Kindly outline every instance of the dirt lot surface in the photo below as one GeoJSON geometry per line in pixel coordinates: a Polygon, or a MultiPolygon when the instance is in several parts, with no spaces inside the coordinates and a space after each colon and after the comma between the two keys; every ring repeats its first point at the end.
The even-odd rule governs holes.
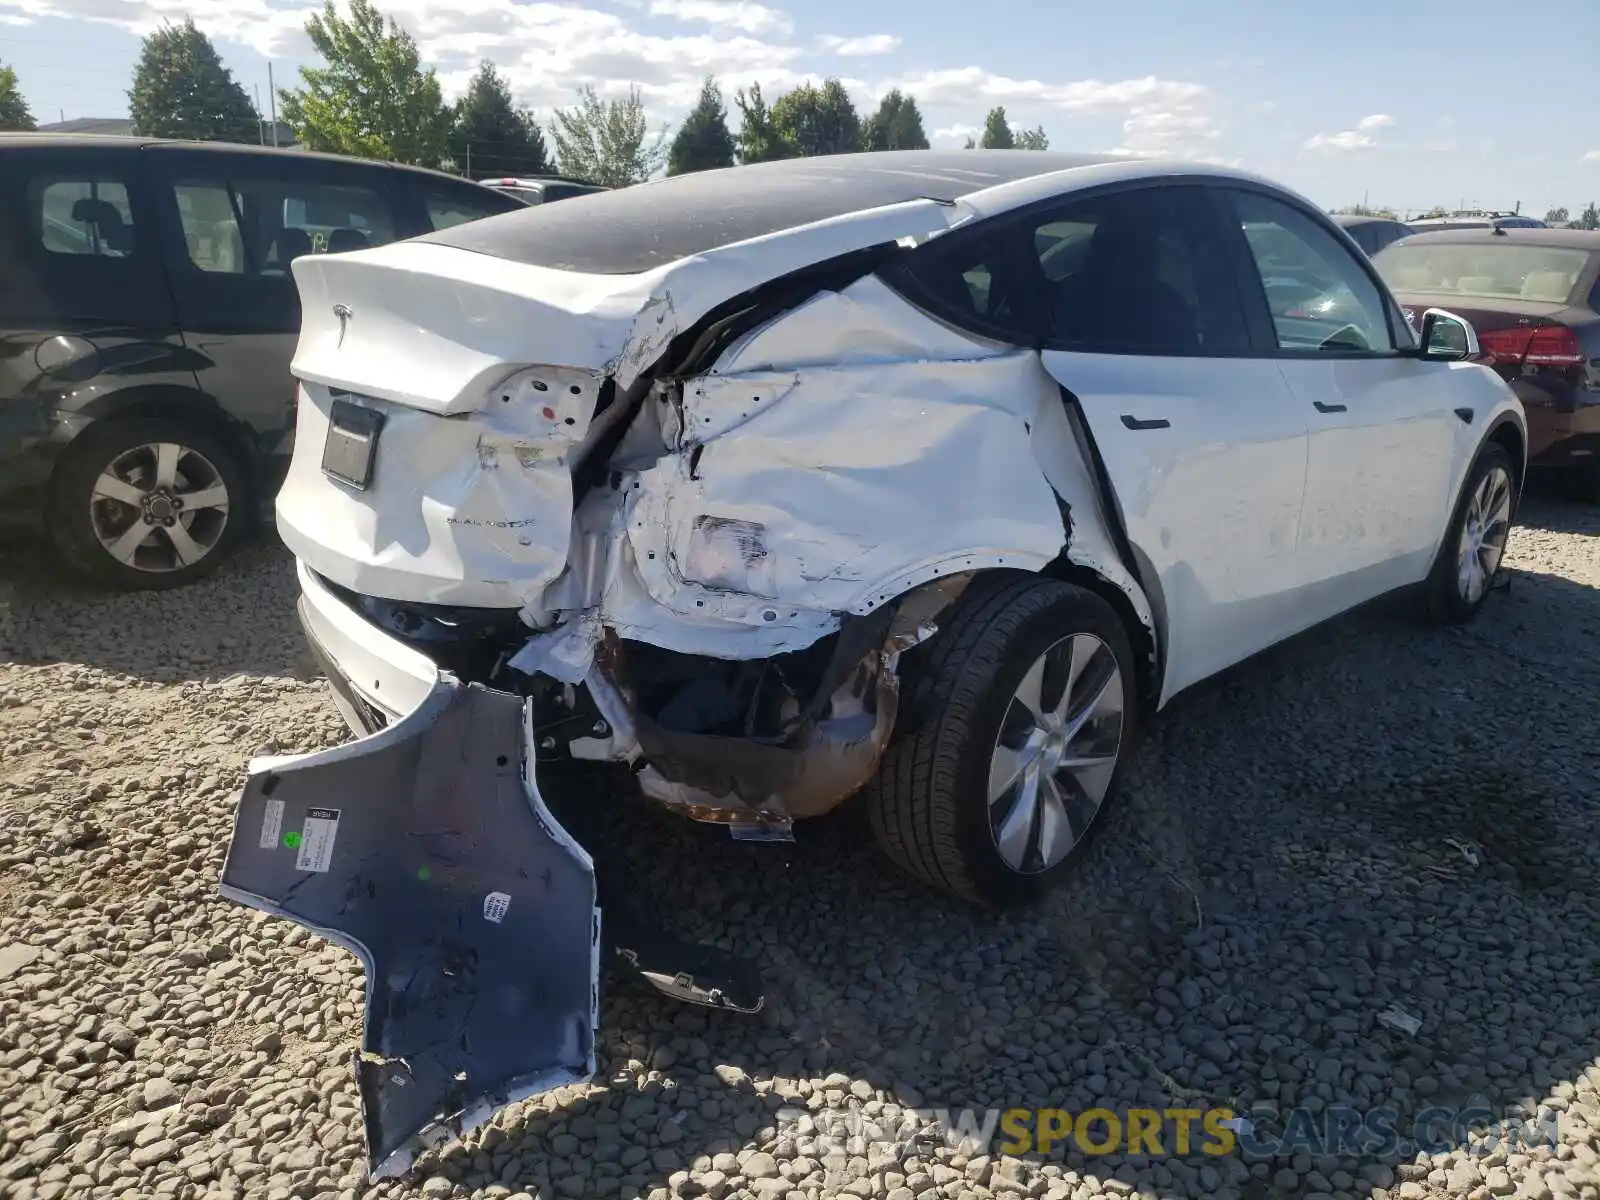
{"type": "Polygon", "coordinates": [[[1548,498],[1530,500],[1512,542],[1513,582],[1467,630],[1435,632],[1388,608],[1349,618],[1243,667],[1177,703],[1156,723],[1102,836],[1068,888],[1041,911],[999,920],[899,881],[848,813],[804,831],[796,846],[748,846],[597,792],[628,830],[637,886],[680,932],[717,941],[757,959],[772,988],[761,1016],[725,1019],[616,981],[605,998],[600,1069],[594,1084],[520,1105],[404,1182],[366,1184],[359,1110],[347,1057],[358,1040],[362,977],[356,959],[285,922],[263,918],[216,895],[236,790],[250,754],[324,747],[346,736],[300,645],[288,558],[272,544],[254,546],[212,581],[176,594],[107,597],[61,583],[25,551],[0,563],[0,1197],[666,1196],[1091,1196],[1600,1196],[1600,509],[1548,498]],[[906,1109],[1151,1107],[1393,1110],[1402,1139],[1423,1109],[1522,1104],[1555,1113],[1556,1145],[1378,1156],[1292,1146],[1276,1157],[1092,1155],[1069,1139],[1048,1158],[979,1153],[940,1141],[848,1140],[850,1113],[892,1125],[906,1109]]]}

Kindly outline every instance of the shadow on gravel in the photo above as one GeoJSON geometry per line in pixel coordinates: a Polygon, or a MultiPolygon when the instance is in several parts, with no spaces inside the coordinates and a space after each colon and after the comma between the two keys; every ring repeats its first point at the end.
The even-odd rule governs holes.
{"type": "Polygon", "coordinates": [[[21,543],[0,546],[0,658],[34,664],[71,663],[163,683],[217,679],[237,674],[315,679],[317,675],[294,614],[296,590],[290,555],[273,537],[261,535],[244,546],[211,577],[189,587],[165,592],[117,593],[89,586],[57,567],[37,544],[21,543]]]}
{"type": "MultiPolygon", "coordinates": [[[[849,809],[803,829],[795,846],[746,846],[631,801],[611,806],[632,885],[675,931],[754,958],[770,984],[767,1010],[747,1019],[678,1006],[626,980],[611,980],[604,1006],[599,1092],[495,1132],[504,1183],[550,1195],[638,1195],[711,1172],[829,1171],[828,1195],[862,1178],[876,1195],[921,1172],[935,1185],[1019,1178],[1022,1192],[1046,1159],[936,1160],[901,1136],[850,1143],[862,1131],[840,1112],[885,1113],[882,1101],[946,1110],[953,1123],[1009,1108],[1225,1108],[1253,1114],[1259,1136],[1281,1131],[1290,1111],[1391,1110],[1400,1145],[1383,1153],[1303,1143],[1257,1157],[1087,1155],[1058,1145],[1051,1160],[1151,1195],[1356,1196],[1412,1179],[1457,1196],[1499,1190],[1504,1158],[1438,1165],[1415,1157],[1415,1124],[1432,1110],[1446,1110],[1432,1132],[1449,1142],[1453,1117],[1549,1101],[1561,1121],[1600,1127],[1600,1109],[1573,1086],[1600,1084],[1600,881],[1590,847],[1600,808],[1600,760],[1592,716],[1600,707],[1600,661],[1574,648],[1574,630],[1600,628],[1600,591],[1557,576],[1521,572],[1470,628],[1439,632],[1389,609],[1353,617],[1269,654],[1176,704],[1157,721],[1097,842],[1061,891],[1035,911],[993,917],[901,880],[875,851],[860,813],[849,809]],[[1378,1021],[1391,1008],[1419,1022],[1413,1035],[1378,1021]]],[[[480,1186],[483,1162],[460,1150],[437,1169],[480,1186]]]]}
{"type": "Polygon", "coordinates": [[[1533,484],[1520,502],[1516,525],[1549,532],[1591,536],[1600,535],[1600,502],[1563,495],[1562,490],[1549,484],[1533,484]]]}

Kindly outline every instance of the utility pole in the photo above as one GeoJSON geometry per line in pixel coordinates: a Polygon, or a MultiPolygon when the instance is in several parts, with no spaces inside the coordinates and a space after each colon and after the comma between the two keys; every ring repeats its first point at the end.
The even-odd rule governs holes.
{"type": "Polygon", "coordinates": [[[465,156],[465,178],[471,181],[472,175],[470,161],[471,145],[470,138],[466,141],[465,156]]]}
{"type": "Polygon", "coordinates": [[[273,77],[273,68],[270,59],[268,63],[269,83],[269,99],[272,127],[272,144],[274,148],[279,148],[279,139],[278,124],[276,119],[275,96],[275,87],[273,77]]]}
{"type": "Polygon", "coordinates": [[[254,85],[256,108],[258,116],[258,134],[260,145],[265,146],[265,125],[262,120],[260,114],[260,102],[259,85],[254,85]]]}

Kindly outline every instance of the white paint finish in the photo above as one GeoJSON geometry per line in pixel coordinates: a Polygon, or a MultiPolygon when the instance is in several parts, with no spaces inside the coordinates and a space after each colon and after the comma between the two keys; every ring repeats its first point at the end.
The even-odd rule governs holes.
{"type": "Polygon", "coordinates": [[[297,377],[440,413],[472,410],[498,375],[528,364],[551,363],[611,374],[624,389],[652,364],[674,335],[692,325],[717,304],[794,270],[866,247],[941,232],[959,215],[951,206],[919,200],[845,215],[725,246],[636,275],[595,275],[530,266],[434,243],[407,241],[335,256],[304,256],[292,265],[302,304],[301,333],[291,371],[297,377]],[[335,314],[336,304],[350,310],[344,321],[335,314]]]}
{"type": "Polygon", "coordinates": [[[1296,545],[1304,489],[1308,425],[1301,408],[1292,400],[1274,361],[1266,359],[1167,358],[1046,351],[1041,357],[1050,373],[1078,399],[1106,468],[1146,586],[1159,589],[1159,607],[1166,617],[1166,666],[1161,700],[1279,640],[1296,626],[1299,578],[1296,545]],[[1141,420],[1167,420],[1168,428],[1129,430],[1121,420],[1125,414],[1141,420]]]}
{"type": "Polygon", "coordinates": [[[1310,425],[1306,489],[1298,546],[1308,595],[1307,625],[1379,594],[1425,578],[1454,498],[1451,484],[1461,452],[1459,432],[1468,429],[1451,411],[1460,403],[1447,366],[1405,357],[1348,359],[1328,358],[1285,358],[1278,361],[1295,401],[1303,407],[1310,425]],[[1315,403],[1345,408],[1342,412],[1319,412],[1315,403]]]}
{"type": "Polygon", "coordinates": [[[1006,354],[1010,347],[966,334],[933,318],[906,302],[875,275],[869,275],[841,290],[822,293],[737,339],[720,357],[703,383],[715,387],[720,377],[753,372],[914,360],[947,360],[1006,354]]]}
{"type": "Polygon", "coordinates": [[[516,608],[539,593],[563,571],[569,556],[573,488],[568,458],[586,436],[599,385],[594,376],[557,367],[527,372],[490,391],[482,411],[450,418],[381,400],[360,399],[385,414],[372,485],[362,492],[327,477],[320,468],[332,400],[327,388],[312,383],[302,389],[297,420],[296,450],[276,504],[278,530],[289,549],[325,577],[362,593],[422,602],[516,608]]]}
{"type": "Polygon", "coordinates": [[[912,583],[977,566],[1008,565],[1034,571],[1058,555],[1065,539],[1054,497],[1034,458],[1029,433],[1041,395],[1038,356],[1029,350],[980,358],[883,362],[724,376],[701,382],[699,395],[685,401],[685,440],[696,447],[643,471],[628,533],[644,584],[656,602],[679,613],[707,612],[755,625],[786,616],[791,607],[828,611],[868,611],[912,583]],[[696,521],[704,516],[759,525],[765,548],[759,596],[697,586],[687,575],[696,521]],[[700,441],[701,428],[732,431],[700,441]]]}
{"type": "MultiPolygon", "coordinates": [[[[414,711],[439,683],[440,672],[432,661],[377,627],[343,602],[316,579],[303,560],[296,564],[301,597],[299,610],[311,636],[344,672],[354,690],[395,722],[414,711]]],[[[353,731],[361,732],[360,726],[348,712],[345,716],[353,731]]]]}

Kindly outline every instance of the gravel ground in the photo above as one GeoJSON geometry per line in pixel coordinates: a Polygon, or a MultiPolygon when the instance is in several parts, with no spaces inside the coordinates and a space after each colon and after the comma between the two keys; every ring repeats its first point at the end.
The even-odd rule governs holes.
{"type": "Polygon", "coordinates": [[[1600,858],[1600,508],[1533,498],[1513,539],[1513,583],[1469,630],[1434,632],[1387,608],[1347,619],[1237,670],[1178,703],[1154,725],[1121,804],[1071,885],[1039,913],[988,918],[892,877],[849,812],[805,830],[796,846],[753,847],[629,804],[632,867],[677,930],[754,956],[772,985],[760,1017],[728,1018],[675,1004],[624,979],[607,990],[597,1082],[518,1106],[402,1183],[364,1182],[359,1108],[346,1057],[359,1036],[361,970],[354,958],[291,925],[225,903],[215,893],[237,788],[249,754],[321,748],[345,736],[292,624],[292,578],[282,550],[258,544],[211,582],[171,595],[87,594],[51,577],[25,552],[0,565],[0,1189],[10,1200],[69,1197],[646,1196],[1080,1197],[1102,1195],[1600,1197],[1600,858]],[[1301,1152],[1275,1158],[988,1157],[945,1144],[809,1144],[780,1110],[893,1118],[906,1107],[1391,1106],[1405,1119],[1427,1106],[1543,1104],[1560,1113],[1556,1148],[1366,1160],[1301,1152]],[[1410,1036],[1376,1019],[1392,1004],[1421,1021],[1410,1036]]]}

